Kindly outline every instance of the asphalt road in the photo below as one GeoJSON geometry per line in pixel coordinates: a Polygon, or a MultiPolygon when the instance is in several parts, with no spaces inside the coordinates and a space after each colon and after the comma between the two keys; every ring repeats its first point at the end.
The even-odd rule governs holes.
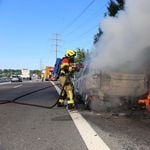
{"type": "MultiPolygon", "coordinates": [[[[86,146],[83,141],[74,124],[66,109],[64,108],[58,108],[56,107],[52,109],[48,109],[16,104],[11,103],[5,104],[0,105],[0,150],[82,150],[87,150],[86,146]]],[[[11,85],[5,85],[0,87],[0,99],[8,99],[10,100],[18,96],[30,91],[34,91],[42,88],[50,86],[48,83],[22,83],[20,84],[16,83],[11,85]]],[[[55,89],[52,87],[48,88],[40,91],[18,99],[18,101],[23,102],[32,103],[46,106],[54,103],[58,96],[55,89]]]]}
{"type": "Polygon", "coordinates": [[[112,150],[150,150],[150,115],[148,114],[143,114],[143,112],[136,112],[134,113],[130,116],[118,116],[107,113],[98,113],[88,112],[82,111],[81,113],[91,125],[94,129],[101,137],[105,142],[111,149],[112,150]]]}
{"type": "MultiPolygon", "coordinates": [[[[86,143],[82,137],[82,133],[79,132],[68,112],[65,108],[58,108],[48,109],[10,103],[0,105],[0,150],[86,150],[88,149],[85,143],[86,143]]],[[[96,132],[97,134],[93,136],[99,135],[111,150],[150,150],[150,118],[149,114],[141,112],[133,112],[131,116],[121,116],[113,115],[110,113],[98,113],[83,110],[80,106],[78,111],[82,114],[82,115],[96,132]]],[[[5,100],[12,100],[18,97],[27,93],[31,93],[30,94],[20,98],[16,101],[46,106],[53,105],[58,97],[56,90],[49,82],[32,82],[26,83],[22,83],[16,83],[10,84],[0,85],[0,101],[5,100]]],[[[99,148],[96,150],[105,150],[99,148]]]]}

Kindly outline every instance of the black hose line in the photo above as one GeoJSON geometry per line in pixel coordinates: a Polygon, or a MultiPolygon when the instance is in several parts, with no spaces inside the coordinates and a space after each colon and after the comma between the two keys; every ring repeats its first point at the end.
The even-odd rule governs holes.
{"type": "Polygon", "coordinates": [[[44,90],[48,88],[53,87],[53,85],[52,85],[45,87],[31,92],[24,94],[15,98],[11,100],[0,100],[0,104],[12,103],[13,102],[21,98],[29,95],[40,91],[43,90],[44,90]]]}
{"type": "Polygon", "coordinates": [[[11,103],[11,100],[2,100],[1,102],[0,100],[0,105],[8,103],[11,103]]]}
{"type": "Polygon", "coordinates": [[[51,109],[56,106],[64,90],[64,88],[69,78],[69,75],[68,75],[64,83],[64,85],[63,85],[60,93],[59,96],[53,105],[49,106],[45,106],[33,104],[21,102],[15,101],[17,100],[28,95],[38,92],[42,90],[44,90],[53,86],[55,85],[52,85],[41,89],[39,89],[35,91],[30,92],[17,97],[12,100],[4,100],[0,102],[0,104],[4,104],[11,103],[23,105],[31,106],[38,107],[42,108],[51,109]]]}
{"type": "MultiPolygon", "coordinates": [[[[59,94],[59,96],[53,105],[50,106],[42,106],[43,105],[29,104],[29,103],[18,102],[18,101],[16,101],[17,99],[21,98],[21,96],[17,98],[13,101],[11,103],[20,104],[20,105],[34,106],[34,107],[46,108],[46,109],[51,109],[56,106],[62,94],[63,90],[64,90],[65,84],[67,82],[65,81],[65,82],[61,90],[60,94],[59,94]]],[[[27,95],[27,94],[25,96],[27,95]]],[[[67,80],[67,79],[66,79],[67,80]]],[[[23,96],[22,97],[23,97],[23,96]]]]}

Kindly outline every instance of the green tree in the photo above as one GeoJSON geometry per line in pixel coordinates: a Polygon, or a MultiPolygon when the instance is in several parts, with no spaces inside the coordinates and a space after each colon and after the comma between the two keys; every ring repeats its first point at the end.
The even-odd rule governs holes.
{"type": "Polygon", "coordinates": [[[83,49],[77,48],[76,52],[75,63],[77,63],[82,64],[84,61],[88,53],[88,51],[86,51],[83,49]]]}
{"type": "Polygon", "coordinates": [[[113,1],[115,0],[110,0],[108,4],[107,11],[108,9],[108,15],[114,17],[115,17],[118,12],[118,11],[123,10],[124,10],[125,0],[119,0],[113,1]]]}
{"type": "Polygon", "coordinates": [[[39,76],[41,75],[41,70],[30,70],[31,75],[36,74],[39,76]]]}
{"type": "Polygon", "coordinates": [[[94,36],[94,44],[96,44],[103,33],[100,27],[99,26],[99,30],[97,34],[95,35],[94,36]]]}
{"type": "MultiPolygon", "coordinates": [[[[116,17],[116,16],[118,12],[118,11],[123,10],[124,10],[125,2],[125,0],[119,0],[113,1],[115,0],[110,0],[108,3],[107,11],[109,12],[105,13],[104,12],[104,17],[108,16],[107,15],[107,14],[112,17],[116,17]]],[[[99,32],[94,35],[94,39],[93,43],[96,44],[100,38],[103,33],[103,32],[100,27],[99,27],[98,31],[99,32]]]]}

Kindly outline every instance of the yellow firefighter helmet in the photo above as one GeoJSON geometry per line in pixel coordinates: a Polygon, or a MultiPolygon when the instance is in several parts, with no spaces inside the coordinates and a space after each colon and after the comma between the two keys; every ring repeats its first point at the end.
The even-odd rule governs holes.
{"type": "Polygon", "coordinates": [[[76,56],[76,52],[73,50],[70,49],[66,51],[65,56],[68,57],[72,57],[76,56]]]}

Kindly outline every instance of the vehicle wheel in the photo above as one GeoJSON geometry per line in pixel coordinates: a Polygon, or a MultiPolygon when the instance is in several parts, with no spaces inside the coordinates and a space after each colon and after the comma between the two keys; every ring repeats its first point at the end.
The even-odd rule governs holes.
{"type": "Polygon", "coordinates": [[[74,93],[75,103],[75,107],[76,109],[83,108],[84,103],[82,97],[82,96],[77,93],[74,93]]]}
{"type": "Polygon", "coordinates": [[[87,110],[91,110],[91,98],[86,95],[84,102],[84,109],[87,110]]]}
{"type": "Polygon", "coordinates": [[[75,102],[78,104],[84,104],[82,97],[82,96],[77,93],[73,96],[75,97],[75,102]]]}
{"type": "Polygon", "coordinates": [[[107,112],[107,109],[106,104],[103,99],[100,99],[96,96],[89,96],[85,102],[85,109],[90,110],[97,112],[107,112]]]}

